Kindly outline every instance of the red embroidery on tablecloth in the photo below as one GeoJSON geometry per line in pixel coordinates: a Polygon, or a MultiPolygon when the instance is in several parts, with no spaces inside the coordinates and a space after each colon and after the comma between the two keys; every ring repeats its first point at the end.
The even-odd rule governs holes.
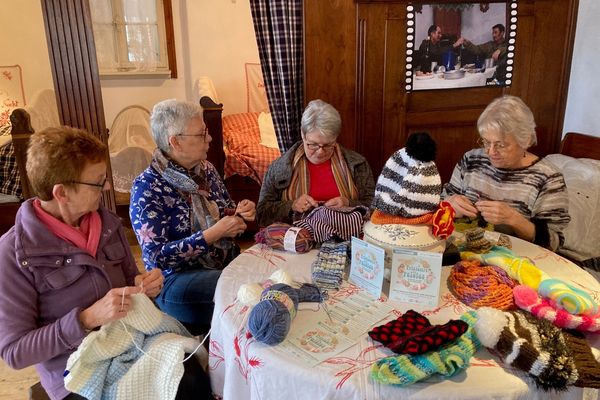
{"type": "Polygon", "coordinates": [[[253,356],[249,356],[249,347],[255,340],[243,327],[234,338],[233,343],[236,355],[235,359],[239,372],[247,382],[252,368],[260,368],[263,364],[262,360],[253,356]]]}
{"type": "Polygon", "coordinates": [[[209,351],[209,369],[214,370],[218,368],[220,364],[224,362],[225,360],[223,349],[220,343],[214,340],[210,340],[209,351]]]}
{"type": "Polygon", "coordinates": [[[336,385],[336,389],[340,389],[348,379],[349,379],[356,373],[366,369],[370,368],[372,364],[376,362],[379,359],[373,360],[369,360],[365,357],[371,352],[382,346],[380,345],[374,345],[366,348],[358,354],[355,360],[349,357],[335,357],[325,360],[324,363],[336,365],[347,365],[349,366],[334,374],[337,377],[342,377],[336,385]]]}
{"type": "Polygon", "coordinates": [[[461,315],[468,310],[471,310],[466,305],[459,300],[451,293],[447,293],[441,296],[442,304],[432,310],[426,311],[421,312],[422,315],[427,316],[439,313],[442,309],[447,308],[453,308],[453,312],[458,315],[461,315]]]}
{"type": "Polygon", "coordinates": [[[286,258],[279,253],[274,252],[271,248],[263,244],[258,246],[258,250],[254,247],[244,251],[244,254],[249,254],[265,260],[273,266],[277,266],[276,262],[273,261],[274,259],[278,261],[287,261],[286,258]]]}

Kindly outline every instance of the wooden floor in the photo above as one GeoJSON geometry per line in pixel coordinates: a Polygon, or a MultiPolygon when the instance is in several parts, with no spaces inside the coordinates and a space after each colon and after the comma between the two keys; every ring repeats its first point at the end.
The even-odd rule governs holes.
{"type": "MultiPolygon", "coordinates": [[[[34,367],[30,367],[20,370],[14,370],[9,367],[0,359],[0,399],[7,400],[20,400],[29,398],[29,388],[40,380],[34,367]]],[[[126,229],[126,234],[131,245],[131,249],[137,263],[138,267],[143,268],[143,264],[141,261],[141,250],[135,241],[135,237],[130,229],[126,229]]],[[[251,246],[254,242],[252,236],[246,235],[239,240],[240,246],[243,250],[251,246]]]]}

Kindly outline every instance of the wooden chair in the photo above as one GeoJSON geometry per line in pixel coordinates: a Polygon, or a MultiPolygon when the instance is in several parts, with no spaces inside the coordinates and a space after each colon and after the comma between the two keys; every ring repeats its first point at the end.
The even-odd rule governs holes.
{"type": "Polygon", "coordinates": [[[572,132],[568,132],[562,140],[559,153],[576,158],[588,158],[600,160],[600,137],[591,136],[586,134],[572,132]]]}
{"type": "MultiPolygon", "coordinates": [[[[27,176],[26,169],[27,152],[30,136],[34,131],[31,126],[30,117],[26,110],[20,108],[13,110],[10,117],[11,123],[11,133],[15,156],[20,178],[22,194],[23,199],[27,199],[33,196],[33,192],[27,176]]],[[[0,203],[0,235],[6,232],[14,225],[16,213],[22,202],[12,202],[10,203],[0,203]]]]}

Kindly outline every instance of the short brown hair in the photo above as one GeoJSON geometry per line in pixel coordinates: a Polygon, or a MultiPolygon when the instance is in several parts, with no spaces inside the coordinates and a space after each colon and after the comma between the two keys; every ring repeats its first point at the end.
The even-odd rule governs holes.
{"type": "Polygon", "coordinates": [[[63,126],[56,128],[49,128],[35,133],[31,136],[27,154],[26,170],[33,190],[41,200],[48,201],[53,199],[52,191],[55,184],[67,184],[79,180],[82,172],[86,165],[92,163],[98,163],[105,160],[107,147],[99,139],[83,130],[63,126]]]}

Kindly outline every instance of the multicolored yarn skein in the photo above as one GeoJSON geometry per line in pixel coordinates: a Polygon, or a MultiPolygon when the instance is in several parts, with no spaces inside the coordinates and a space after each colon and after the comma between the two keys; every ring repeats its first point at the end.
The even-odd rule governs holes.
{"type": "Polygon", "coordinates": [[[513,291],[513,287],[518,284],[509,277],[505,271],[498,267],[494,266],[482,266],[478,260],[467,260],[459,262],[452,267],[448,280],[449,287],[455,296],[462,302],[474,308],[487,306],[503,310],[514,308],[513,291]]]}
{"type": "Polygon", "coordinates": [[[573,314],[581,314],[588,315],[598,313],[598,306],[595,300],[586,292],[570,285],[562,280],[554,279],[538,268],[535,265],[531,260],[515,255],[511,250],[498,246],[494,246],[491,252],[480,254],[466,251],[460,253],[462,259],[473,260],[477,260],[486,265],[496,265],[503,269],[511,278],[515,279],[520,283],[529,287],[537,291],[542,296],[553,300],[559,307],[564,309],[573,314]]]}
{"type": "Polygon", "coordinates": [[[542,298],[532,289],[524,285],[519,285],[513,289],[515,303],[522,309],[530,312],[538,318],[547,320],[551,322],[559,328],[574,329],[579,331],[596,333],[600,332],[600,313],[593,315],[573,315],[565,310],[560,308],[551,300],[542,298]]]}
{"type": "Polygon", "coordinates": [[[304,228],[292,227],[291,225],[283,223],[274,223],[254,234],[256,243],[262,243],[276,250],[288,250],[285,245],[285,238],[290,228],[298,229],[298,232],[294,241],[294,248],[296,253],[304,253],[309,251],[313,246],[313,241],[310,232],[304,228]]]}
{"type": "Polygon", "coordinates": [[[262,294],[260,302],[251,310],[247,325],[250,332],[256,340],[269,345],[274,345],[283,341],[289,331],[291,322],[295,318],[299,302],[320,302],[324,300],[324,296],[320,290],[315,286],[311,284],[303,284],[298,290],[286,284],[277,283],[265,290],[262,294]]]}

